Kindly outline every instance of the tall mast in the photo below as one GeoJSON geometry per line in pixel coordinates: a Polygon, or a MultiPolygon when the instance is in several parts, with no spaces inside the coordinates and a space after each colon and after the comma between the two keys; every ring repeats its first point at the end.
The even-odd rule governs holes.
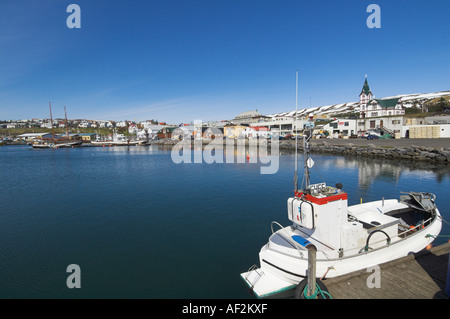
{"type": "MultiPolygon", "coordinates": [[[[298,168],[297,157],[298,157],[297,150],[297,145],[298,143],[296,134],[294,134],[295,138],[295,165],[294,180],[295,192],[299,191],[298,190],[298,177],[297,172],[298,168]]],[[[297,120],[298,100],[298,71],[296,71],[296,110],[294,118],[294,122],[293,129],[295,125],[295,130],[298,134],[297,125],[297,120]]]]}
{"type": "Polygon", "coordinates": [[[68,124],[67,117],[66,108],[64,105],[65,117],[66,131],[68,143],[70,141],[68,129],[68,124]]]}
{"type": "Polygon", "coordinates": [[[53,142],[55,142],[54,137],[53,121],[52,116],[51,105],[49,100],[50,115],[51,123],[52,132],[52,136],[53,142]]]}

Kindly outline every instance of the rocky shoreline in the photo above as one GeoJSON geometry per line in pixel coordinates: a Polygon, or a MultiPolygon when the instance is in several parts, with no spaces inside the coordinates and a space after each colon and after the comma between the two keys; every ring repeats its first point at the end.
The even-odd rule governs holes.
{"type": "MultiPolygon", "coordinates": [[[[363,146],[362,143],[352,143],[352,140],[349,140],[345,143],[333,143],[333,141],[320,141],[310,144],[310,149],[311,153],[317,153],[339,155],[359,156],[386,159],[420,161],[437,163],[450,164],[450,142],[447,138],[445,142],[433,146],[419,145],[425,143],[414,143],[416,140],[410,140],[409,143],[404,143],[400,146],[389,145],[389,140],[387,143],[375,145],[375,144],[367,141],[363,146]]],[[[280,141],[280,149],[295,151],[295,143],[280,141]]],[[[300,142],[298,148],[302,151],[302,146],[300,142]]]]}
{"type": "MultiPolygon", "coordinates": [[[[357,156],[384,159],[402,160],[419,161],[425,163],[431,163],[450,164],[450,139],[425,139],[375,140],[369,141],[365,139],[313,139],[310,143],[310,149],[311,153],[327,154],[351,156],[357,156]]],[[[279,150],[283,152],[295,152],[295,140],[279,140],[279,150]]],[[[159,140],[151,144],[170,145],[175,145],[178,141],[167,140],[165,141],[159,140]]],[[[303,152],[303,143],[299,140],[298,147],[298,152],[303,152]]],[[[203,140],[203,146],[211,142],[203,140]]]]}

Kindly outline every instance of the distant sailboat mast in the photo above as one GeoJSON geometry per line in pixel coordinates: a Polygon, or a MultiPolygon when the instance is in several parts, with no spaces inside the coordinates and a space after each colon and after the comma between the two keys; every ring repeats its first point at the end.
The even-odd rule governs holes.
{"type": "Polygon", "coordinates": [[[66,108],[64,105],[65,117],[65,119],[66,131],[68,143],[70,141],[68,129],[68,124],[67,117],[66,108]]]}
{"type": "Polygon", "coordinates": [[[50,116],[51,124],[52,134],[52,138],[53,142],[55,142],[54,133],[53,123],[52,114],[51,105],[49,100],[50,116]]]}

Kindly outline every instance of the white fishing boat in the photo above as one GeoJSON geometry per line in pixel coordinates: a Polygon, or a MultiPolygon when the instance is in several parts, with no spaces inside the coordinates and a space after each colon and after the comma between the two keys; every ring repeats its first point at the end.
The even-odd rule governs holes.
{"type": "Polygon", "coordinates": [[[91,143],[92,145],[101,146],[126,146],[141,145],[145,145],[148,141],[148,139],[142,140],[132,140],[122,134],[118,134],[115,130],[112,137],[112,140],[106,140],[108,139],[92,141],[91,143]]]}
{"type": "Polygon", "coordinates": [[[307,134],[304,138],[304,175],[302,188],[298,190],[296,168],[294,178],[296,188],[292,197],[287,199],[287,215],[292,224],[285,227],[276,222],[271,222],[272,234],[259,253],[259,268],[256,264],[240,276],[258,298],[270,297],[295,288],[304,287],[308,272],[308,259],[310,252],[310,247],[314,247],[316,252],[315,272],[318,283],[326,285],[326,279],[365,269],[421,251],[431,244],[442,228],[442,220],[433,194],[424,192],[411,192],[403,194],[397,199],[385,199],[348,206],[348,196],[340,183],[333,187],[323,183],[309,184],[309,169],[314,165],[309,155],[309,140],[311,135],[307,134]],[[280,226],[278,230],[274,230],[274,225],[280,226]]]}

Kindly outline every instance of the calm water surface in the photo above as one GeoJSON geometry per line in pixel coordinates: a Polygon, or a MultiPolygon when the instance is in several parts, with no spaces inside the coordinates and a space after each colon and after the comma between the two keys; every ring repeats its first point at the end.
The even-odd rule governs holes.
{"type": "MultiPolygon", "coordinates": [[[[170,151],[155,146],[147,147],[84,148],[49,150],[37,150],[27,146],[0,146],[0,298],[251,298],[239,274],[258,262],[258,252],[271,233],[269,224],[274,220],[288,226],[286,199],[293,194],[293,177],[294,155],[281,155],[278,173],[271,175],[260,175],[260,164],[247,163],[243,164],[176,164],[171,161],[170,151]],[[81,267],[81,289],[70,289],[66,287],[67,267],[72,263],[81,267]]],[[[436,193],[438,206],[444,218],[450,221],[450,168],[445,166],[422,166],[412,163],[313,155],[315,166],[312,170],[311,183],[326,181],[331,185],[341,182],[349,195],[349,205],[382,198],[398,198],[400,191],[424,191],[436,193]]],[[[445,223],[441,234],[450,234],[450,227],[445,223]]],[[[447,238],[440,238],[435,242],[443,243],[447,238]]]]}

